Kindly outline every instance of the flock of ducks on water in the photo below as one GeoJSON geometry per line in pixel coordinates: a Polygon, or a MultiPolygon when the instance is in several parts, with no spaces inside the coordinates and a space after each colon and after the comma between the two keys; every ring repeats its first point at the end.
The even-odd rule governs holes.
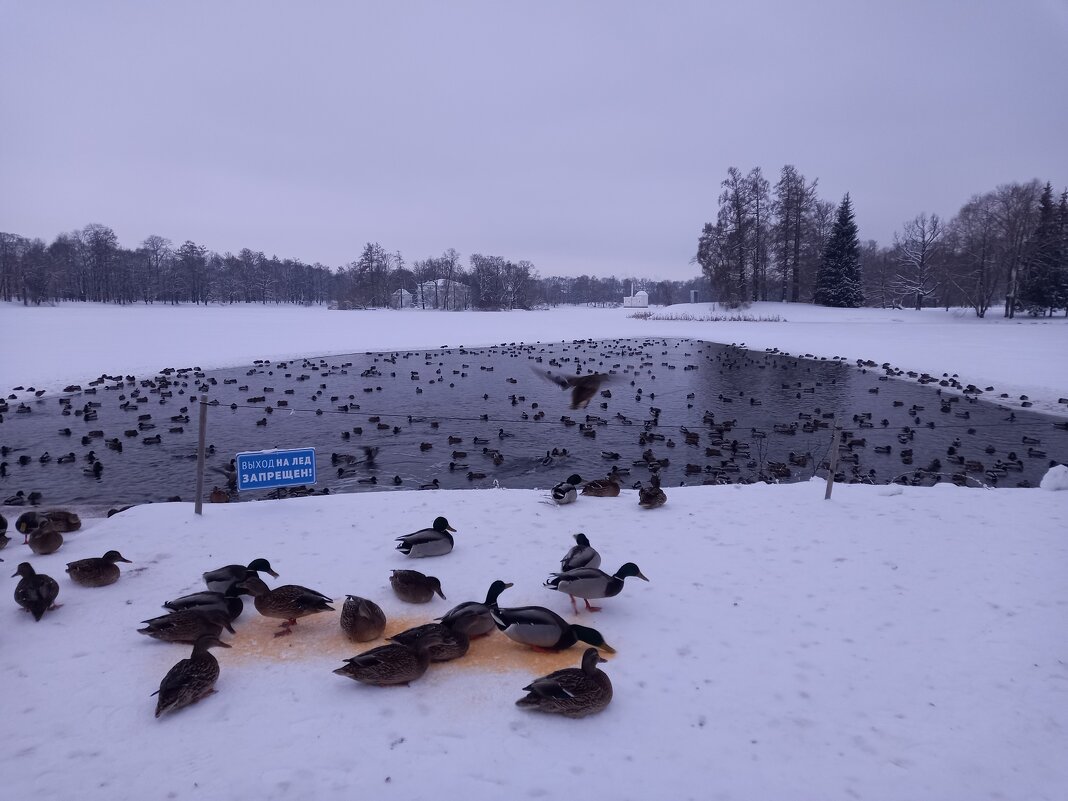
{"type": "MultiPolygon", "coordinates": [[[[615,652],[597,629],[570,623],[548,608],[539,606],[501,607],[498,598],[513,584],[495,579],[488,588],[484,601],[465,601],[438,619],[389,637],[389,642],[351,657],[333,672],[361,683],[379,686],[406,685],[424,675],[432,663],[462,658],[468,651],[471,639],[499,631],[517,643],[542,651],[557,652],[581,642],[588,644],[579,667],[554,671],[527,684],[517,706],[579,718],[603,710],[612,699],[612,683],[598,665],[605,661],[597,651],[615,652]]],[[[279,578],[267,559],[257,558],[245,565],[229,565],[204,573],[205,590],[164,602],[167,613],[144,621],[138,633],[167,642],[192,644],[192,653],[169,669],[157,691],[156,717],[181,709],[213,693],[221,668],[211,649],[232,647],[222,639],[223,632],[236,633],[233,623],[244,610],[243,596],[250,596],[258,614],[281,621],[276,637],[291,635],[300,618],[334,609],[332,597],[295,583],[270,588],[260,574],[279,578]]],[[[649,581],[634,562],[625,563],[612,575],[600,570],[601,556],[581,532],[560,562],[560,570],[547,578],[545,587],[568,595],[577,614],[576,598],[582,598],[589,612],[600,611],[589,601],[617,596],[630,576],[649,581]]],[[[40,621],[47,611],[58,608],[59,583],[23,561],[14,575],[20,577],[15,593],[15,601],[40,621]]],[[[380,606],[368,599],[349,594],[340,613],[340,628],[352,642],[370,642],[381,637],[388,621],[380,606]]],[[[444,517],[435,518],[431,526],[397,538],[397,551],[410,558],[440,557],[453,552],[455,530],[444,517]]],[[[118,562],[130,562],[114,549],[102,557],[68,563],[69,579],[85,587],[103,587],[119,579],[118,562]]],[[[399,600],[420,605],[435,596],[446,597],[438,579],[415,570],[393,569],[389,582],[399,600]]],[[[51,525],[47,513],[27,512],[16,526],[29,539],[37,529],[51,525]]]]}
{"type": "MultiPolygon", "coordinates": [[[[791,437],[829,427],[829,412],[816,407],[767,428],[743,426],[723,414],[744,405],[759,406],[763,402],[750,392],[725,390],[740,383],[731,376],[743,370],[816,369],[773,348],[762,355],[733,346],[701,358],[701,345],[680,369],[695,370],[711,365],[727,383],[718,396],[723,407],[718,414],[706,411],[702,419],[703,431],[680,425],[677,436],[661,424],[659,407],[649,404],[645,420],[603,415],[614,393],[633,390],[636,401],[656,402],[658,385],[655,347],[667,347],[668,341],[618,340],[602,343],[580,341],[553,348],[513,345],[476,350],[379,354],[359,378],[382,384],[387,377],[405,379],[405,371],[396,369],[404,358],[422,358],[435,375],[429,376],[410,371],[417,394],[427,383],[457,385],[461,379],[478,374],[471,363],[445,362],[444,354],[472,360],[485,357],[528,359],[535,374],[570,393],[570,410],[587,412],[586,417],[562,415],[565,434],[585,442],[607,434],[603,426],[635,425],[643,457],[633,461],[665,483],[673,470],[679,483],[723,483],[789,480],[831,462],[812,453],[814,445],[801,443],[787,455],[767,456],[769,437],[791,437]],[[685,459],[672,463],[661,454],[652,455],[651,447],[676,448],[676,444],[690,446],[685,459]]],[[[152,400],[162,404],[196,400],[198,393],[211,394],[219,383],[250,394],[237,399],[244,405],[260,404],[267,414],[256,423],[268,426],[273,412],[284,413],[298,387],[310,388],[317,413],[359,411],[359,386],[350,386],[357,376],[351,362],[330,365],[325,359],[287,362],[258,361],[246,374],[276,379],[266,386],[237,385],[242,379],[210,376],[196,368],[168,369],[149,379],[107,374],[85,386],[71,385],[64,389],[71,395],[59,398],[62,413],[88,424],[80,438],[84,452],[30,454],[23,448],[0,445],[0,476],[31,465],[76,463],[88,478],[107,479],[106,459],[118,459],[134,445],[149,450],[190,441],[190,404],[180,406],[173,415],[147,411],[152,400]],[[111,389],[121,414],[130,415],[123,431],[107,430],[114,413],[94,397],[111,389]],[[327,384],[328,376],[351,374],[350,385],[327,384]],[[99,418],[106,421],[96,428],[91,424],[99,418]]],[[[873,483],[895,480],[901,483],[926,484],[949,478],[958,483],[980,480],[993,484],[1015,477],[1018,485],[1030,485],[1028,479],[1013,475],[1025,470],[1026,460],[1047,458],[1036,437],[1024,437],[1024,447],[1003,455],[1000,449],[980,441],[936,459],[913,457],[914,440],[926,428],[936,428],[935,415],[924,414],[922,405],[907,408],[909,426],[891,428],[889,411],[856,413],[843,434],[839,449],[837,478],[843,481],[873,483]],[[886,431],[865,458],[866,428],[881,428],[886,431]],[[900,455],[901,469],[879,457],[900,455]],[[902,447],[890,443],[894,433],[902,447]]],[[[404,478],[387,473],[390,453],[378,453],[401,430],[425,438],[417,447],[432,458],[440,444],[429,434],[438,428],[438,419],[408,415],[407,425],[371,414],[366,423],[341,430],[342,440],[363,437],[365,457],[335,452],[332,463],[339,480],[333,491],[371,486],[405,486],[424,489],[452,486],[458,476],[474,482],[502,477],[501,464],[508,462],[504,475],[514,475],[529,461],[536,472],[536,458],[506,444],[516,433],[498,425],[497,434],[471,438],[448,434],[448,447],[454,458],[437,462],[448,474],[404,478]],[[485,467],[467,462],[467,455],[481,453],[485,467]],[[469,440],[478,449],[470,451],[453,446],[469,440]],[[421,423],[431,426],[426,435],[416,434],[421,423]]],[[[984,391],[946,375],[941,380],[924,374],[907,374],[884,363],[882,379],[906,376],[963,393],[931,399],[941,412],[966,421],[972,414],[962,407],[984,391]]],[[[236,473],[231,465],[211,467],[226,480],[210,490],[210,501],[227,502],[236,496],[236,473]]],[[[12,505],[37,505],[43,500],[40,489],[16,491],[3,502],[12,505]]],[[[801,398],[821,384],[818,380],[781,382],[781,391],[801,398]]],[[[30,414],[46,400],[41,390],[15,388],[32,395],[13,412],[30,414]]],[[[533,402],[519,415],[522,421],[542,421],[546,411],[533,402]]],[[[619,443],[601,451],[603,460],[621,459],[619,443]]],[[[274,496],[309,494],[311,490],[282,488],[274,496]]],[[[569,448],[557,448],[544,454],[550,465],[569,448]]],[[[77,441],[79,433],[68,425],[58,433],[77,441]]],[[[589,472],[590,451],[584,449],[582,472],[589,472]]],[[[622,482],[625,472],[613,467],[612,481],[622,482]]],[[[857,362],[861,371],[873,370],[875,362],[857,362]]],[[[511,406],[518,406],[526,396],[511,395],[511,406]]],[[[497,364],[476,365],[477,369],[491,372],[497,364]]],[[[670,371],[678,365],[663,360],[659,365],[670,371]]],[[[696,399],[689,393],[685,407],[692,408],[696,399]]],[[[366,385],[364,392],[377,392],[383,387],[366,385]]],[[[649,482],[627,482],[634,490],[649,482]]],[[[505,380],[513,384],[520,380],[509,374],[505,380]]]]}

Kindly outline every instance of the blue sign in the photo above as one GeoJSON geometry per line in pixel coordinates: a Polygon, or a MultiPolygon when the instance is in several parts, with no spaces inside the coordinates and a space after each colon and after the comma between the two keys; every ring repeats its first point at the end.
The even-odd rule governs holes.
{"type": "Polygon", "coordinates": [[[316,469],[314,448],[293,449],[238,453],[236,457],[236,467],[238,479],[237,487],[239,491],[309,484],[316,483],[316,469]]]}

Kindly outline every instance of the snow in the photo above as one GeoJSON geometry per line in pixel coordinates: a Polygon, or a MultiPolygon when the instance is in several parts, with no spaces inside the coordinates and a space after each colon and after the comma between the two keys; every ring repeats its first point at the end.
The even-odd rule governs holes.
{"type": "MultiPolygon", "coordinates": [[[[1068,621],[1068,496],[1055,492],[837,485],[826,502],[822,480],[800,484],[669,488],[665,507],[642,511],[634,491],[557,507],[538,491],[381,492],[205,507],[199,518],[188,504],[141,505],[109,519],[88,519],[55,555],[35,556],[15,537],[2,553],[9,574],[22,559],[59,580],[61,607],[36,623],[10,600],[0,606],[0,713],[8,738],[0,759],[5,797],[273,799],[582,797],[632,799],[1063,799],[1068,782],[1068,621]],[[152,693],[167,670],[191,649],[144,638],[134,630],[166,600],[199,589],[204,570],[267,557],[284,583],[303,584],[338,600],[351,593],[376,600],[390,619],[386,634],[432,619],[463,600],[480,600],[497,577],[515,584],[500,597],[503,606],[538,604],[599,631],[617,651],[602,667],[615,684],[614,702],[601,714],[576,722],[514,707],[532,678],[580,661],[582,646],[555,655],[534,653],[494,632],[460,661],[435,666],[410,688],[370,688],[331,673],[345,658],[380,643],[351,644],[339,633],[339,611],[302,619],[291,637],[273,638],[275,624],[247,605],[229,649],[214,650],[222,668],[216,695],[156,721],[152,693]],[[633,560],[651,581],[632,580],[597,613],[572,614],[567,597],[541,586],[580,531],[585,532],[610,571],[633,560]],[[447,556],[413,561],[395,551],[395,537],[429,525],[440,514],[457,529],[455,550],[447,556]],[[63,574],[64,564],[114,548],[131,560],[117,584],[95,590],[75,586],[63,574]],[[413,607],[394,597],[387,576],[399,567],[437,575],[448,598],[413,607]]],[[[1060,409],[1068,387],[1063,321],[976,321],[963,314],[763,308],[748,314],[787,316],[788,323],[712,323],[633,320],[620,309],[472,314],[265,309],[73,307],[41,309],[0,308],[3,385],[63,386],[106,372],[146,373],[171,365],[220,366],[270,358],[369,350],[625,336],[693,336],[819,355],[872,359],[1033,397],[1036,408],[1060,409]]],[[[1063,488],[1066,469],[1046,475],[1063,488]]]]}
{"type": "Polygon", "coordinates": [[[1040,483],[1040,488],[1051,491],[1068,490],[1068,466],[1062,465],[1054,465],[1046,473],[1040,483]]]}

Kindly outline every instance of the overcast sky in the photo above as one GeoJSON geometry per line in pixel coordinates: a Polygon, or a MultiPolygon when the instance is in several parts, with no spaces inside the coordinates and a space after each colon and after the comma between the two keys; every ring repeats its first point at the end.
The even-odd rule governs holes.
{"type": "Polygon", "coordinates": [[[454,249],[533,261],[543,276],[581,274],[689,278],[701,225],[715,216],[720,183],[729,167],[761,167],[772,185],[787,162],[818,181],[821,197],[834,201],[851,192],[862,237],[888,244],[903,222],[924,211],[951,217],[970,196],[1009,181],[1051,180],[1059,192],[1068,181],[1068,0],[665,2],[265,2],[0,2],[0,230],[45,238],[95,222],[108,224],[128,248],[153,233],[234,253],[242,247],[337,266],[357,258],[365,242],[377,241],[411,261],[454,249]]]}

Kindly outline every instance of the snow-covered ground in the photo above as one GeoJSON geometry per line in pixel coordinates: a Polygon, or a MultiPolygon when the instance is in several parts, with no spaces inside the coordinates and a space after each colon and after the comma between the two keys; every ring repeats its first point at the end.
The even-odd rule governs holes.
{"type": "MultiPolygon", "coordinates": [[[[665,507],[642,511],[633,492],[556,507],[537,491],[487,490],[358,494],[205,507],[202,518],[187,504],[157,504],[90,521],[54,555],[34,557],[16,536],[1,554],[9,575],[23,559],[60,581],[60,608],[36,623],[10,600],[0,608],[0,712],[7,744],[0,757],[4,798],[483,799],[580,796],[593,799],[1045,799],[1063,801],[1068,774],[1068,491],[837,486],[828,502],[821,481],[793,485],[669,488],[665,507]],[[291,637],[271,637],[275,624],[246,607],[229,650],[216,649],[222,672],[215,696],[157,721],[150,692],[189,648],[150,640],[134,631],[164,600],[197,589],[205,569],[266,556],[285,582],[309,586],[342,601],[349,592],[377,600],[390,618],[387,634],[440,615],[455,603],[481,598],[494,578],[513,582],[501,605],[540,604],[599,631],[617,651],[603,667],[614,683],[615,699],[602,714],[578,721],[539,715],[513,706],[533,677],[579,662],[580,646],[556,655],[536,654],[494,632],[460,661],[434,667],[410,688],[372,688],[330,672],[363,648],[342,638],[337,611],[302,620],[291,637]],[[580,530],[588,535],[610,571],[633,560],[651,581],[632,581],[598,613],[572,614],[567,598],[541,586],[580,530]],[[393,549],[394,538],[429,524],[442,514],[459,530],[453,554],[410,561],[393,549]],[[132,561],[117,584],[96,590],[74,586],[63,571],[65,563],[116,548],[132,561]],[[439,576],[447,599],[412,607],[393,596],[387,576],[399,567],[439,576]]],[[[20,308],[0,307],[1,384],[55,388],[105,372],[142,374],[168,366],[240,364],[254,359],[385,349],[648,335],[692,336],[801,353],[870,359],[1033,397],[1052,410],[1068,392],[1064,321],[980,321],[958,314],[753,307],[748,314],[787,317],[788,323],[643,322],[618,309],[488,314],[329,312],[316,309],[20,308]]]]}

